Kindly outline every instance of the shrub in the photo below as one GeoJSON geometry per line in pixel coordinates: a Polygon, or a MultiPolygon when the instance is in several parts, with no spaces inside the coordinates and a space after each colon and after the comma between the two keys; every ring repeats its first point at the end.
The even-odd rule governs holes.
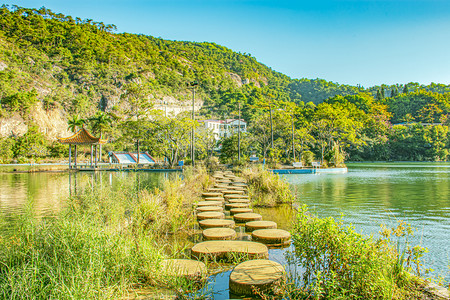
{"type": "Polygon", "coordinates": [[[315,157],[314,158],[314,153],[310,151],[304,151],[302,154],[302,162],[303,162],[305,166],[311,166],[313,161],[314,161],[315,157]]]}

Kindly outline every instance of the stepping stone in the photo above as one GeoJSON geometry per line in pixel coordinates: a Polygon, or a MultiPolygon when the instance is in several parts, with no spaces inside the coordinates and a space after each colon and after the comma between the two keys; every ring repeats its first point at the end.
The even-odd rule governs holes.
{"type": "Polygon", "coordinates": [[[215,184],[214,187],[216,188],[220,188],[222,190],[223,189],[227,189],[228,187],[228,185],[224,184],[215,184]]]}
{"type": "Polygon", "coordinates": [[[234,182],[233,181],[232,186],[236,186],[247,187],[248,185],[244,182],[234,182]]]}
{"type": "Polygon", "coordinates": [[[207,191],[210,192],[220,192],[221,190],[221,188],[208,188],[207,191]]]}
{"type": "Polygon", "coordinates": [[[249,232],[260,229],[276,229],[277,227],[277,223],[272,221],[250,221],[245,224],[245,230],[249,232]]]}
{"type": "Polygon", "coordinates": [[[223,195],[222,193],[218,192],[204,192],[203,194],[202,192],[202,197],[206,198],[209,197],[222,197],[223,195]]]}
{"type": "Polygon", "coordinates": [[[184,259],[166,259],[161,262],[161,268],[169,275],[173,276],[182,277],[194,280],[200,280],[206,278],[207,269],[204,263],[196,260],[184,259]]]}
{"type": "Polygon", "coordinates": [[[236,236],[236,231],[230,228],[208,228],[210,229],[205,229],[202,233],[204,241],[205,240],[233,240],[236,236]]]}
{"type": "Polygon", "coordinates": [[[254,288],[256,288],[261,292],[268,294],[273,292],[285,275],[284,267],[278,263],[273,261],[260,259],[258,260],[252,260],[244,262],[236,266],[230,275],[229,282],[229,288],[232,293],[239,295],[246,295],[248,296],[255,295],[254,288]]]}
{"type": "Polygon", "coordinates": [[[233,216],[236,223],[245,223],[251,221],[258,221],[262,220],[262,216],[260,214],[252,213],[242,213],[240,214],[236,214],[233,216]]]}
{"type": "Polygon", "coordinates": [[[228,189],[230,190],[234,190],[245,191],[248,190],[244,187],[238,186],[229,186],[228,189]]]}
{"type": "Polygon", "coordinates": [[[260,242],[266,244],[275,245],[279,246],[289,244],[290,242],[291,235],[288,231],[280,229],[257,229],[259,230],[254,230],[252,233],[252,240],[260,242]]]}
{"type": "Polygon", "coordinates": [[[191,252],[192,257],[200,260],[205,259],[226,260],[230,261],[237,256],[244,256],[249,259],[262,258],[268,258],[268,250],[267,246],[261,243],[246,241],[206,241],[197,244],[192,247],[191,252]]]}
{"type": "Polygon", "coordinates": [[[252,209],[248,208],[233,208],[231,209],[230,210],[230,214],[233,215],[240,213],[252,213],[253,211],[252,209]]]}
{"type": "Polygon", "coordinates": [[[222,202],[218,201],[201,201],[197,203],[196,204],[197,207],[202,206],[222,206],[223,204],[222,202]]]}
{"type": "Polygon", "coordinates": [[[204,229],[209,228],[218,228],[220,227],[233,228],[235,227],[235,223],[233,220],[225,219],[204,219],[206,220],[199,221],[199,226],[204,229]]]}
{"type": "Polygon", "coordinates": [[[234,194],[227,194],[223,196],[226,199],[249,199],[249,196],[248,195],[234,194]]]}
{"type": "Polygon", "coordinates": [[[203,199],[205,200],[203,201],[216,201],[224,203],[223,202],[226,200],[222,197],[208,197],[203,199]]]}
{"type": "Polygon", "coordinates": [[[239,208],[247,208],[249,207],[249,203],[226,203],[225,206],[226,209],[239,208]]]}
{"type": "Polygon", "coordinates": [[[216,182],[221,183],[231,183],[232,181],[231,180],[223,179],[220,179],[216,180],[216,182]]]}
{"type": "Polygon", "coordinates": [[[223,212],[223,207],[219,206],[200,206],[196,208],[196,211],[200,213],[201,212],[223,212]]]}
{"type": "Polygon", "coordinates": [[[235,190],[231,190],[227,189],[229,190],[223,190],[222,192],[224,196],[227,195],[233,194],[238,195],[243,195],[244,193],[244,191],[235,190]]]}
{"type": "Polygon", "coordinates": [[[228,199],[228,203],[250,203],[250,200],[248,199],[228,199]]]}
{"type": "Polygon", "coordinates": [[[197,214],[197,220],[214,219],[223,219],[225,218],[225,214],[221,212],[202,212],[197,214]]]}

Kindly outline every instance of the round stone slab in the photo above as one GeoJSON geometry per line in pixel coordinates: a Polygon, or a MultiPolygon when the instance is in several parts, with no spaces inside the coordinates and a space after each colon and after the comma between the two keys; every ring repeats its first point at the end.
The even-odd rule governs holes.
{"type": "Polygon", "coordinates": [[[221,190],[221,188],[208,188],[207,191],[210,192],[220,192],[221,190]]]}
{"type": "Polygon", "coordinates": [[[200,206],[196,208],[196,211],[200,213],[201,212],[223,212],[223,207],[219,206],[200,206]]]}
{"type": "Polygon", "coordinates": [[[234,199],[228,199],[228,202],[231,203],[250,203],[250,200],[248,199],[236,199],[232,198],[234,199]]]}
{"type": "Polygon", "coordinates": [[[223,197],[208,197],[203,199],[205,200],[203,201],[216,201],[224,203],[223,202],[225,201],[223,197]]]}
{"type": "Polygon", "coordinates": [[[231,209],[230,210],[230,214],[233,215],[240,213],[252,213],[253,211],[252,209],[248,208],[233,208],[231,209]]]}
{"type": "Polygon", "coordinates": [[[276,262],[268,260],[258,259],[260,260],[252,260],[244,262],[236,266],[230,275],[229,282],[229,288],[232,293],[239,295],[254,295],[254,288],[257,288],[260,292],[270,293],[278,284],[283,279],[285,272],[283,266],[276,262]]]}
{"type": "Polygon", "coordinates": [[[233,216],[236,223],[237,222],[242,223],[252,221],[258,221],[262,220],[262,216],[260,214],[252,213],[239,213],[241,214],[236,214],[233,216]]]}
{"type": "Polygon", "coordinates": [[[163,270],[168,274],[174,276],[185,277],[191,279],[201,279],[206,277],[207,270],[206,265],[202,262],[196,260],[182,259],[168,259],[162,261],[161,266],[162,270],[163,270]]]}
{"type": "Polygon", "coordinates": [[[267,246],[261,243],[245,241],[207,241],[196,244],[192,247],[191,252],[192,257],[199,259],[210,259],[208,258],[219,260],[230,260],[237,255],[244,255],[250,259],[261,258],[268,258],[268,250],[267,246]]]}
{"type": "Polygon", "coordinates": [[[249,232],[260,229],[276,229],[277,227],[277,223],[272,221],[250,221],[245,224],[245,230],[249,232]]]}
{"type": "Polygon", "coordinates": [[[269,244],[282,245],[290,242],[291,235],[288,231],[280,229],[257,229],[259,230],[254,230],[252,233],[252,240],[264,243],[265,244],[269,244]]]}
{"type": "Polygon", "coordinates": [[[224,190],[221,192],[225,195],[236,194],[236,195],[238,194],[243,195],[244,193],[244,191],[236,190],[224,190]]]}
{"type": "Polygon", "coordinates": [[[235,186],[247,187],[248,185],[244,182],[233,182],[232,185],[235,186]]]}
{"type": "Polygon", "coordinates": [[[214,187],[216,188],[220,188],[221,190],[228,187],[228,185],[224,184],[215,184],[214,187]]]}
{"type": "Polygon", "coordinates": [[[218,201],[201,201],[197,203],[196,204],[197,208],[199,206],[222,206],[223,204],[222,202],[218,201]]]}
{"type": "Polygon", "coordinates": [[[223,219],[225,218],[225,214],[221,212],[202,212],[197,214],[197,220],[214,219],[223,219]]]}
{"type": "Polygon", "coordinates": [[[204,192],[203,194],[202,192],[202,197],[206,198],[211,197],[222,197],[223,195],[222,193],[218,192],[204,192]]]}
{"type": "Polygon", "coordinates": [[[219,183],[231,183],[232,181],[228,179],[217,179],[216,182],[219,183]]]}
{"type": "Polygon", "coordinates": [[[233,228],[235,227],[235,223],[233,220],[225,219],[204,219],[206,220],[199,221],[199,223],[200,227],[204,229],[209,228],[215,228],[222,227],[233,228]]]}
{"type": "Polygon", "coordinates": [[[226,203],[225,205],[226,209],[239,208],[248,208],[249,206],[249,204],[247,203],[226,203]]]}
{"type": "Polygon", "coordinates": [[[205,229],[202,233],[204,241],[205,240],[233,240],[236,236],[236,231],[230,228],[208,228],[210,229],[205,229]]]}
{"type": "Polygon", "coordinates": [[[249,197],[248,195],[234,194],[227,194],[223,196],[226,199],[248,199],[249,197]]]}

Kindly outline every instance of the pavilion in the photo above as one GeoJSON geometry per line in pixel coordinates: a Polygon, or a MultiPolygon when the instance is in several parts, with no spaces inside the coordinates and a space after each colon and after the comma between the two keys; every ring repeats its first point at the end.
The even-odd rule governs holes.
{"type": "MultiPolygon", "coordinates": [[[[97,168],[98,157],[97,159],[97,146],[104,144],[108,141],[106,140],[95,137],[88,132],[83,126],[78,132],[71,136],[66,138],[58,138],[58,141],[63,144],[69,144],[69,169],[73,168],[71,164],[72,162],[72,145],[74,145],[74,168],[77,168],[77,145],[91,145],[91,153],[90,162],[91,168],[94,164],[97,168]],[[95,147],[95,157],[93,153],[95,147]],[[94,157],[94,162],[92,161],[94,157]]],[[[100,149],[100,157],[101,155],[101,147],[100,149]]]]}

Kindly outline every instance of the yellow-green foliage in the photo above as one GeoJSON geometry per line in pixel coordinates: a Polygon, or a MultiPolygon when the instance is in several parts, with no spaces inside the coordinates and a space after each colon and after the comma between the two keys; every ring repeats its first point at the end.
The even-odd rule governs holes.
{"type": "Polygon", "coordinates": [[[242,175],[247,179],[249,186],[249,195],[254,206],[266,206],[271,207],[277,205],[277,204],[290,203],[294,200],[294,196],[287,182],[283,180],[276,174],[271,173],[260,166],[261,167],[246,168],[242,170],[242,175]]]}
{"type": "MultiPolygon", "coordinates": [[[[305,205],[299,212],[292,235],[295,248],[294,255],[290,256],[291,262],[301,267],[302,271],[295,280],[300,286],[296,286],[296,298],[321,299],[416,299],[419,295],[417,286],[421,283],[407,271],[412,271],[412,263],[420,267],[420,258],[408,244],[400,239],[394,242],[389,239],[392,231],[383,234],[381,239],[376,240],[370,236],[365,236],[356,232],[353,226],[343,226],[342,220],[335,220],[331,217],[321,219],[310,215],[305,205]]],[[[397,238],[405,237],[411,233],[403,223],[393,230],[397,238]]]]}

